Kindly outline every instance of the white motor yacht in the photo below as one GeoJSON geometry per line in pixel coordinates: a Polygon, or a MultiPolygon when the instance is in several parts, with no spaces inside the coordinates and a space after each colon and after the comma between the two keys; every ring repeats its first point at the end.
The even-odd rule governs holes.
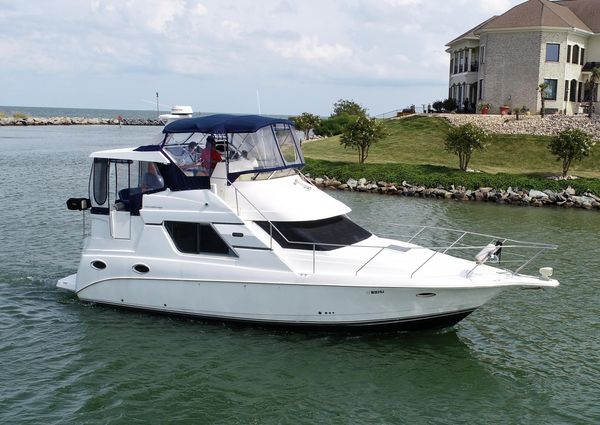
{"type": "Polygon", "coordinates": [[[331,328],[382,327],[408,328],[452,326],[505,289],[518,287],[535,288],[558,286],[550,267],[541,268],[539,277],[522,274],[541,253],[556,246],[525,242],[460,231],[443,245],[430,227],[417,227],[403,240],[378,237],[349,219],[350,208],[311,184],[299,171],[305,163],[295,131],[289,120],[260,116],[219,115],[175,120],[165,126],[157,143],[139,147],[93,152],[88,198],[70,198],[68,208],[82,211],[91,217],[91,232],[86,236],[77,273],[59,280],[56,286],[75,293],[83,301],[192,317],[259,324],[331,328]],[[427,241],[427,246],[415,243],[420,240],[427,241]]]}

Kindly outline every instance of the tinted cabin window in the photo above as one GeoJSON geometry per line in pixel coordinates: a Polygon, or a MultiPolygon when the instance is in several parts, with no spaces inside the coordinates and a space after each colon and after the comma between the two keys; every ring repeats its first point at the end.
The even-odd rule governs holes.
{"type": "Polygon", "coordinates": [[[195,254],[208,253],[212,254],[235,255],[229,247],[209,224],[205,224],[185,222],[180,222],[166,221],[164,225],[176,246],[179,251],[183,253],[195,254]]]}
{"type": "Polygon", "coordinates": [[[106,159],[94,158],[93,175],[93,198],[97,205],[103,205],[107,201],[108,189],[108,160],[106,159]]]}
{"type": "Polygon", "coordinates": [[[271,230],[269,222],[264,221],[256,223],[266,232],[270,233],[280,246],[287,248],[312,250],[315,243],[315,250],[322,251],[327,251],[341,248],[337,245],[350,245],[361,241],[371,236],[369,232],[353,222],[345,216],[337,216],[321,220],[296,222],[272,222],[276,229],[271,230]]]}

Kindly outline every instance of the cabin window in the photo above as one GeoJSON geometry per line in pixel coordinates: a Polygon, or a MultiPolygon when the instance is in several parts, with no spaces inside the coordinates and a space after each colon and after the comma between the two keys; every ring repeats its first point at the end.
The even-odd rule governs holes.
{"type": "Polygon", "coordinates": [[[168,232],[176,247],[180,252],[190,254],[217,254],[235,256],[234,252],[223,240],[210,224],[185,222],[165,221],[164,225],[168,232]]]}
{"type": "Polygon", "coordinates": [[[141,188],[142,192],[147,192],[156,191],[160,190],[164,188],[164,180],[155,162],[140,162],[140,176],[141,188]]]}
{"type": "Polygon", "coordinates": [[[97,205],[101,205],[105,204],[107,200],[108,190],[108,163],[109,165],[108,159],[95,158],[93,165],[93,199],[97,205]]]}
{"type": "Polygon", "coordinates": [[[266,232],[272,235],[279,245],[284,248],[288,248],[306,250],[313,250],[313,243],[316,251],[328,251],[333,250],[362,241],[370,237],[371,233],[361,227],[345,216],[338,216],[320,220],[295,222],[271,222],[275,228],[271,229],[271,224],[266,221],[255,222],[266,232]]]}

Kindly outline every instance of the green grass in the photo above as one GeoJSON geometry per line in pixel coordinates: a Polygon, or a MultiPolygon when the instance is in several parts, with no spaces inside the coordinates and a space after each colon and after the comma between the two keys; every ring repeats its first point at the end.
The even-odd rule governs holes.
{"type": "MultiPolygon", "coordinates": [[[[458,158],[444,150],[444,136],[450,125],[442,118],[417,116],[399,120],[386,120],[385,125],[389,134],[385,139],[371,147],[367,163],[372,164],[394,164],[443,166],[446,173],[458,168],[458,158]]],[[[550,138],[546,136],[516,135],[493,135],[491,143],[485,151],[475,151],[468,167],[490,173],[501,173],[523,175],[523,177],[541,177],[561,174],[561,164],[548,152],[547,145],[550,138]]],[[[303,149],[305,156],[309,159],[351,163],[357,161],[358,155],[356,151],[344,149],[339,142],[339,135],[323,140],[305,143],[303,149]]],[[[600,151],[571,167],[570,174],[591,178],[600,178],[600,151]]]]}
{"type": "Polygon", "coordinates": [[[596,194],[600,194],[600,180],[584,178],[566,181],[556,181],[535,175],[531,175],[499,173],[495,174],[483,173],[465,173],[456,168],[432,165],[421,165],[396,163],[364,164],[309,159],[303,171],[314,177],[326,175],[331,178],[336,178],[344,183],[350,178],[358,179],[363,177],[371,181],[383,181],[401,184],[404,180],[414,185],[422,185],[426,187],[441,187],[448,188],[452,185],[465,187],[472,190],[482,187],[490,187],[498,189],[506,189],[511,186],[513,190],[522,189],[534,189],[541,190],[550,189],[556,191],[560,191],[568,186],[572,187],[579,193],[590,191],[596,194]]]}

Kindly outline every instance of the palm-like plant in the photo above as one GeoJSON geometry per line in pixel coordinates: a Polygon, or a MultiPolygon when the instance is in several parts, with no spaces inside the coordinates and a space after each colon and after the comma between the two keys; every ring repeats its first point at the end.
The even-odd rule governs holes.
{"type": "Polygon", "coordinates": [[[592,117],[593,107],[594,102],[597,97],[597,92],[598,84],[600,81],[600,68],[594,67],[591,72],[591,75],[589,79],[586,83],[588,107],[587,106],[588,114],[589,119],[592,117]]]}
{"type": "Polygon", "coordinates": [[[548,89],[549,85],[548,83],[544,82],[540,84],[539,83],[538,90],[540,92],[541,100],[541,117],[543,118],[545,113],[545,109],[546,91],[548,89]]]}

